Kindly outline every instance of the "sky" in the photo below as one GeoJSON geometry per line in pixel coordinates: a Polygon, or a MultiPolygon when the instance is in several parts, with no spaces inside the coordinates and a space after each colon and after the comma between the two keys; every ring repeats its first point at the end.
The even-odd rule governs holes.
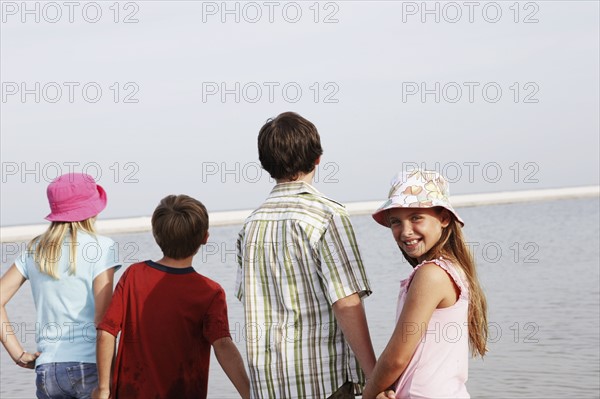
{"type": "Polygon", "coordinates": [[[326,195],[342,202],[383,200],[395,172],[417,166],[442,172],[450,182],[451,194],[462,194],[595,185],[599,183],[599,3],[595,1],[473,2],[348,1],[264,2],[137,1],[129,2],[41,2],[1,1],[0,78],[2,84],[0,118],[2,180],[0,198],[0,225],[40,224],[49,211],[45,189],[56,176],[71,171],[89,173],[107,190],[109,202],[101,217],[107,219],[150,215],[160,199],[169,194],[188,194],[200,200],[212,211],[257,208],[275,183],[259,165],[256,141],[261,125],[285,110],[298,112],[318,126],[324,150],[314,185],[326,195]]]}

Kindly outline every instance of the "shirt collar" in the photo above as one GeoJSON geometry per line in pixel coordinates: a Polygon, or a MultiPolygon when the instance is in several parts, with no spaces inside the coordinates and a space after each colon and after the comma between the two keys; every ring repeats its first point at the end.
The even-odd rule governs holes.
{"type": "Polygon", "coordinates": [[[335,203],[344,208],[344,205],[332,199],[327,197],[320,192],[313,186],[303,181],[296,181],[292,182],[278,183],[272,190],[268,198],[275,198],[287,196],[306,194],[311,194],[323,198],[327,200],[335,203]]]}
{"type": "Polygon", "coordinates": [[[152,268],[171,274],[187,274],[195,272],[195,269],[191,266],[184,268],[175,268],[160,264],[151,260],[146,260],[146,265],[152,268]]]}
{"type": "Polygon", "coordinates": [[[322,197],[323,196],[316,188],[309,184],[303,181],[295,181],[293,182],[278,183],[272,190],[269,196],[269,198],[279,197],[293,195],[308,194],[312,194],[317,195],[322,197]]]}

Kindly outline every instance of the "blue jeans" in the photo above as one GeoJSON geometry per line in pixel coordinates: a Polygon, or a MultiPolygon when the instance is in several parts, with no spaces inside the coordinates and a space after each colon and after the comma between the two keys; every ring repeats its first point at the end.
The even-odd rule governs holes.
{"type": "Polygon", "coordinates": [[[59,399],[81,398],[79,399],[91,398],[92,391],[96,388],[98,383],[97,368],[95,363],[63,362],[58,363],[50,363],[42,364],[36,367],[36,384],[37,390],[36,394],[39,399],[59,399]]]}

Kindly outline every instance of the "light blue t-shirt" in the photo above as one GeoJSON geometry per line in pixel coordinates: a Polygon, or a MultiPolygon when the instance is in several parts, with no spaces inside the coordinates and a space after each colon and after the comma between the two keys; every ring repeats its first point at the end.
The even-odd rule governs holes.
{"type": "Polygon", "coordinates": [[[97,235],[91,235],[80,230],[77,234],[77,246],[76,274],[69,275],[70,236],[66,237],[62,245],[58,266],[60,279],[56,280],[47,274],[40,272],[38,265],[34,260],[34,251],[23,251],[15,261],[15,265],[22,275],[30,281],[37,314],[35,329],[36,333],[37,350],[42,352],[35,365],[57,362],[75,362],[96,363],[96,330],[94,322],[95,306],[93,291],[93,280],[103,272],[112,267],[119,268],[118,259],[118,246],[112,239],[97,235]]]}

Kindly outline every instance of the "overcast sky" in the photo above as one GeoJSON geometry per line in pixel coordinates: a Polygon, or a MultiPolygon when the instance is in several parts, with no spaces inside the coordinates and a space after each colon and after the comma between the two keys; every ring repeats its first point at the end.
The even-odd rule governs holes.
{"type": "Polygon", "coordinates": [[[210,211],[256,208],[268,194],[273,183],[259,166],[256,145],[257,132],[267,119],[285,111],[296,111],[315,123],[321,135],[324,152],[315,187],[341,202],[385,199],[389,181],[396,171],[418,165],[446,173],[455,194],[577,186],[599,184],[599,3],[595,1],[475,2],[373,2],[224,2],[166,1],[44,3],[3,1],[2,6],[1,49],[1,225],[40,223],[49,211],[44,189],[55,176],[73,170],[94,175],[108,192],[109,204],[102,218],[149,215],[162,197],[183,192],[202,200],[210,211]]]}

